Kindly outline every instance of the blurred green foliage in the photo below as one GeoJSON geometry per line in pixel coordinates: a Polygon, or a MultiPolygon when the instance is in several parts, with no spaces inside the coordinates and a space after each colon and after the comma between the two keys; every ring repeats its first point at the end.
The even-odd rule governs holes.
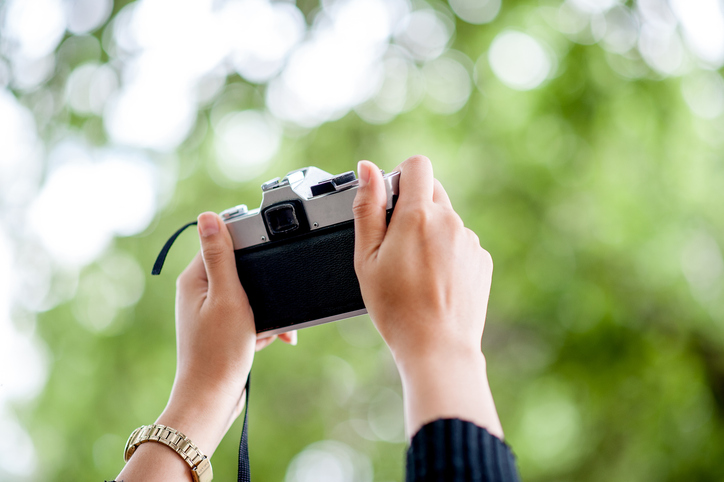
{"type": "MultiPolygon", "coordinates": [[[[496,264],[483,350],[487,357],[491,384],[509,444],[516,452],[524,481],[724,481],[724,295],[722,277],[707,278],[707,247],[724,244],[724,160],[721,125],[695,118],[680,96],[680,79],[624,78],[609,67],[608,54],[598,46],[573,45],[558,67],[558,76],[539,89],[521,93],[504,86],[485,68],[478,70],[477,86],[464,109],[446,117],[419,107],[382,126],[366,124],[354,112],[297,137],[288,137],[264,176],[232,189],[215,184],[205,164],[214,154],[209,136],[179,148],[180,178],[173,198],[154,224],[139,236],[117,239],[113,249],[131,254],[145,270],[145,291],[139,303],[121,312],[110,333],[93,334],[75,321],[78,298],[39,316],[38,330],[51,351],[52,369],[45,391],[32,403],[15,407],[34,440],[40,459],[38,480],[109,480],[121,469],[124,440],[136,426],[154,421],[166,402],[175,371],[174,280],[199,247],[192,233],[186,233],[175,245],[161,277],[151,279],[149,270],[160,247],[175,229],[205,210],[219,211],[240,203],[258,205],[261,181],[310,164],[334,173],[354,169],[358,159],[371,159],[388,171],[411,154],[427,154],[465,224],[476,232],[496,264]]],[[[340,440],[371,458],[375,481],[401,480],[406,443],[366,439],[372,410],[401,415],[399,379],[389,353],[366,316],[301,331],[297,348],[276,343],[256,356],[250,405],[250,450],[254,480],[283,480],[290,460],[311,443],[326,439],[340,440]]],[[[533,28],[528,2],[505,2],[498,20],[484,27],[458,22],[454,47],[476,59],[504,27],[533,28]]],[[[216,480],[234,480],[240,423],[235,424],[213,458],[216,480]]],[[[258,108],[263,88],[230,78],[248,95],[238,108],[258,108]]],[[[99,270],[103,259],[83,270],[81,280],[99,270]]],[[[311,12],[316,2],[305,2],[300,6],[311,12]]],[[[207,111],[201,111],[198,123],[207,123],[207,111]]]]}

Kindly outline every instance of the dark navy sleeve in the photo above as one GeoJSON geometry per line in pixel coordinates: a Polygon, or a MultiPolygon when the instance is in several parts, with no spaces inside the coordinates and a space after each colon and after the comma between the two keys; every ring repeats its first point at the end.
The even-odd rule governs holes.
{"type": "Polygon", "coordinates": [[[413,438],[407,453],[406,482],[430,482],[434,481],[457,482],[520,482],[516,467],[515,458],[509,446],[486,430],[472,423],[457,419],[441,419],[423,426],[413,438]]]}

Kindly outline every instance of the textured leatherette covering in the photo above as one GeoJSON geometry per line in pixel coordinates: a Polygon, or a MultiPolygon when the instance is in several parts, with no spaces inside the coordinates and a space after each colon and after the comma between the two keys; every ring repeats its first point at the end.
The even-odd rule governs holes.
{"type": "Polygon", "coordinates": [[[290,239],[235,251],[238,275],[249,299],[254,315],[257,333],[363,309],[364,305],[354,267],[354,227],[353,220],[290,239]]]}

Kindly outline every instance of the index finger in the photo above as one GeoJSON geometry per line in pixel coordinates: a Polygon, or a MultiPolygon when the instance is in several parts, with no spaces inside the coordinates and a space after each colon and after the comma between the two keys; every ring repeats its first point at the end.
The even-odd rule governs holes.
{"type": "Polygon", "coordinates": [[[399,190],[399,196],[398,203],[416,203],[421,201],[425,202],[433,200],[434,184],[433,169],[430,161],[426,156],[418,155],[409,158],[401,164],[395,170],[400,171],[399,190]]]}

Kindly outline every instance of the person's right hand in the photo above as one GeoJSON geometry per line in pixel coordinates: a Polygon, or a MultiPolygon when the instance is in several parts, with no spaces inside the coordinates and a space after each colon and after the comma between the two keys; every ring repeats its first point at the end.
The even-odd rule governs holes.
{"type": "Polygon", "coordinates": [[[410,435],[425,422],[444,417],[464,418],[478,423],[497,435],[502,435],[489,391],[481,345],[493,270],[491,255],[480,246],[479,238],[463,225],[461,218],[456,214],[442,185],[434,178],[430,160],[423,156],[414,156],[400,164],[399,197],[388,227],[386,220],[386,195],[383,178],[378,168],[369,161],[361,161],[358,166],[360,185],[354,204],[355,226],[355,267],[366,307],[376,327],[390,348],[401,375],[407,399],[406,404],[410,435]],[[479,413],[482,406],[492,407],[492,413],[479,413]],[[440,400],[430,399],[432,391],[438,393],[440,400]]]}
{"type": "Polygon", "coordinates": [[[493,267],[490,255],[481,246],[475,233],[464,227],[462,220],[455,212],[442,185],[434,178],[430,161],[425,156],[414,156],[400,165],[399,197],[389,227],[385,219],[386,196],[382,175],[374,164],[363,160],[359,165],[360,188],[354,204],[356,236],[355,265],[366,306],[375,324],[399,363],[423,354],[447,353],[451,350],[479,353],[485,320],[493,267]]]}

